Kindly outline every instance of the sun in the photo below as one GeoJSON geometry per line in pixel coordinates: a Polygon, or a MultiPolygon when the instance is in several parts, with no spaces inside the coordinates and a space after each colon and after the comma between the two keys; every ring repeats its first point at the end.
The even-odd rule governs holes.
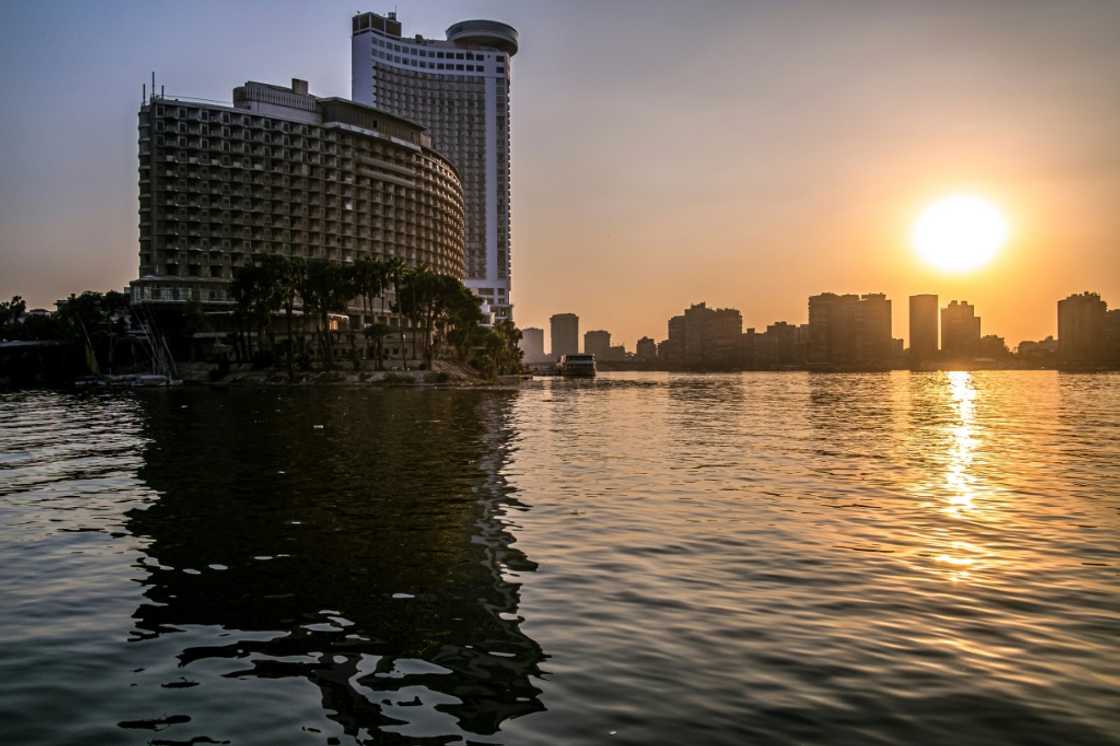
{"type": "Polygon", "coordinates": [[[911,233],[912,244],[921,260],[945,272],[964,272],[976,269],[987,264],[1006,243],[1009,232],[1008,222],[1000,209],[992,202],[982,197],[970,194],[955,194],[941,198],[927,206],[914,222],[911,233]]]}

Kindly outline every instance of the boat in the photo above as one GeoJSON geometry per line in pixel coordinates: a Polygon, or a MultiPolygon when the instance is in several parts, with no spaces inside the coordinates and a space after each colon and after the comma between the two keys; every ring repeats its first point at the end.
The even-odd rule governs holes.
{"type": "Polygon", "coordinates": [[[595,358],[595,354],[567,354],[562,356],[558,365],[560,375],[567,377],[594,377],[597,373],[595,358]]]}

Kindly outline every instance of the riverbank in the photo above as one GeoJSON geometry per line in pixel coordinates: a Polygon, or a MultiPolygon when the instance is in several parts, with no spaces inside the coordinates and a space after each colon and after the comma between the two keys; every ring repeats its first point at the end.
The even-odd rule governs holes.
{"type": "Polygon", "coordinates": [[[217,379],[211,378],[215,367],[207,363],[188,363],[179,366],[179,378],[186,385],[220,388],[235,386],[416,386],[470,388],[517,387],[525,380],[531,379],[532,375],[506,375],[491,379],[485,378],[469,367],[445,361],[434,361],[432,370],[348,371],[342,369],[318,371],[297,371],[291,379],[286,370],[277,368],[255,369],[249,365],[232,365],[228,373],[217,379]]]}

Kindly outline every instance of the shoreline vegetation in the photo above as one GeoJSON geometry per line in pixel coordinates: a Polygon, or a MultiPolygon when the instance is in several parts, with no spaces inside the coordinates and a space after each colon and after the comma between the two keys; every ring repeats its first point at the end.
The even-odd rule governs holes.
{"type": "Polygon", "coordinates": [[[489,322],[478,299],[458,278],[407,265],[398,258],[359,260],[350,264],[267,255],[235,270],[230,290],[234,303],[205,304],[193,299],[175,303],[131,303],[127,293],[87,291],[56,303],[56,310],[28,309],[20,296],[0,305],[0,386],[64,385],[79,381],[87,385],[126,385],[129,377],[198,383],[357,383],[482,385],[522,374],[520,331],[509,321],[489,322]]]}

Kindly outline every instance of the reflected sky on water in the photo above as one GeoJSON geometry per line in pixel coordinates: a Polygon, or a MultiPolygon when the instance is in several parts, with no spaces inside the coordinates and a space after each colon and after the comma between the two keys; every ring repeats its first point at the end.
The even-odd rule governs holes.
{"type": "Polygon", "coordinates": [[[333,389],[182,390],[85,396],[35,392],[0,394],[0,720],[17,743],[770,743],[1105,743],[1118,741],[1120,508],[1120,377],[1029,372],[920,374],[609,374],[592,381],[539,380],[514,392],[333,389]]]}

